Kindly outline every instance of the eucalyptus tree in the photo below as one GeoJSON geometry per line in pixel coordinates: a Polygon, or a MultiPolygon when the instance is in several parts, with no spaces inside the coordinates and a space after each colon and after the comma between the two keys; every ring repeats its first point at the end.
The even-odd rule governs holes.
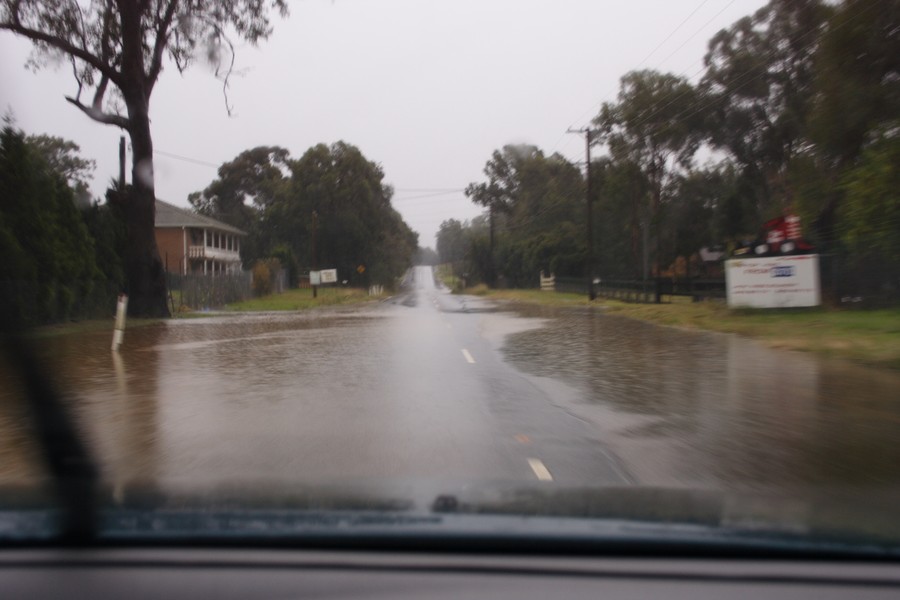
{"type": "Polygon", "coordinates": [[[227,80],[233,55],[229,33],[254,44],[271,33],[269,15],[273,11],[286,16],[288,4],[283,0],[97,0],[88,3],[69,0],[24,1],[20,0],[0,0],[0,29],[31,40],[35,51],[31,61],[34,66],[42,66],[49,55],[61,55],[71,63],[76,92],[65,99],[96,122],[121,128],[129,134],[132,150],[132,190],[121,202],[128,231],[125,260],[130,313],[157,317],[167,314],[165,279],[154,236],[155,198],[152,138],[150,124],[150,102],[155,85],[167,62],[183,72],[201,52],[217,65],[217,73],[227,80]]]}
{"type": "Polygon", "coordinates": [[[698,91],[683,77],[651,70],[631,71],[622,78],[617,101],[604,103],[600,112],[593,122],[597,130],[596,141],[607,146],[613,161],[635,165],[646,182],[648,193],[646,198],[634,197],[633,201],[647,207],[634,211],[646,215],[644,219],[655,232],[657,269],[661,268],[662,204],[670,196],[669,189],[679,174],[690,167],[694,156],[704,137],[703,115],[696,110],[700,97],[698,91]]]}
{"type": "Polygon", "coordinates": [[[337,267],[342,279],[361,284],[377,283],[391,285],[411,264],[418,247],[418,235],[411,230],[391,204],[393,189],[384,182],[384,171],[380,165],[367,159],[357,147],[343,141],[331,145],[319,144],[307,150],[300,158],[290,161],[290,177],[283,190],[262,210],[260,230],[269,246],[286,244],[303,267],[337,267]]]}
{"type": "Polygon", "coordinates": [[[273,249],[266,233],[264,220],[266,209],[275,202],[279,194],[285,193],[290,180],[292,161],[288,150],[278,146],[260,146],[242,152],[232,160],[222,164],[218,169],[218,176],[202,191],[192,193],[187,197],[190,204],[201,214],[212,217],[244,230],[249,235],[242,244],[241,253],[244,265],[248,267],[257,259],[266,257],[273,249]]]}
{"type": "MultiPolygon", "coordinates": [[[[802,199],[807,216],[811,218],[818,238],[832,240],[843,237],[849,248],[859,250],[863,239],[857,234],[868,226],[882,224],[886,234],[900,240],[900,229],[896,221],[869,217],[880,213],[886,216],[896,210],[896,201],[884,193],[883,182],[896,175],[896,162],[893,172],[880,173],[878,169],[886,157],[897,154],[896,147],[900,141],[900,5],[894,0],[847,0],[836,7],[820,43],[816,61],[815,95],[808,120],[809,138],[815,146],[815,152],[807,162],[815,164],[814,176],[828,183],[828,189],[805,194],[802,199]],[[866,181],[871,182],[871,194],[866,194],[866,181]]],[[[897,265],[896,252],[883,255],[897,265]]],[[[873,240],[872,247],[881,246],[881,241],[873,240]]]]}
{"type": "Polygon", "coordinates": [[[579,275],[584,266],[586,249],[583,232],[584,224],[582,205],[584,181],[577,167],[558,154],[547,157],[538,147],[530,145],[509,145],[493,152],[483,170],[487,181],[469,184],[465,193],[477,204],[487,207],[489,216],[488,263],[482,268],[490,285],[496,283],[497,272],[496,263],[503,264],[503,273],[509,283],[520,286],[537,283],[538,271],[560,269],[567,274],[579,275]]]}
{"type": "Polygon", "coordinates": [[[789,207],[794,200],[788,174],[791,161],[808,149],[807,120],[815,92],[814,84],[817,52],[832,8],[821,0],[772,0],[754,14],[740,19],[729,28],[719,31],[710,41],[704,61],[707,68],[699,85],[705,96],[704,107],[709,116],[707,123],[711,146],[726,152],[740,169],[754,198],[758,222],[789,207]]]}

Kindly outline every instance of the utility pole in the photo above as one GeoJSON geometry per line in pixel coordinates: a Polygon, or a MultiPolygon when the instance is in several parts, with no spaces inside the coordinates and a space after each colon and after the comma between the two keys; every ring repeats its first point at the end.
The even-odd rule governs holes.
{"type": "Polygon", "coordinates": [[[585,135],[586,162],[586,208],[587,230],[587,279],[589,300],[594,301],[596,297],[594,285],[595,265],[593,234],[592,199],[591,186],[591,160],[592,132],[590,128],[585,127],[580,129],[568,129],[566,133],[577,133],[585,135]]]}
{"type": "Polygon", "coordinates": [[[495,213],[494,200],[489,205],[489,258],[488,283],[491,288],[496,288],[496,282],[494,258],[495,223],[495,213]]]}
{"type": "MultiPolygon", "coordinates": [[[[311,261],[312,271],[318,271],[317,250],[317,239],[318,217],[317,211],[312,211],[312,224],[311,247],[311,261]]],[[[317,298],[317,285],[312,285],[313,294],[313,298],[317,298]]]]}
{"type": "Polygon", "coordinates": [[[120,191],[124,191],[125,187],[125,180],[126,146],[125,137],[120,135],[119,150],[119,177],[118,186],[120,191]]]}

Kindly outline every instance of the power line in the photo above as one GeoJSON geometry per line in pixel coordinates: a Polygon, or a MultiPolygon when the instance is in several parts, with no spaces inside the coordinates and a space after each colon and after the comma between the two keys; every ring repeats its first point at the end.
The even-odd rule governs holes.
{"type": "MultiPolygon", "coordinates": [[[[640,62],[636,68],[640,68],[654,53],[678,31],[679,31],[682,26],[708,2],[708,0],[703,0],[688,16],[683,19],[675,29],[664,39],[640,62]]],[[[733,4],[734,0],[732,0],[729,4],[718,13],[713,18],[717,17],[722,12],[730,6],[730,4],[733,4]]],[[[671,55],[662,61],[663,62],[672,56],[671,55]]],[[[692,36],[688,40],[692,39],[696,34],[696,33],[692,36]]]]}
{"type": "Polygon", "coordinates": [[[399,193],[410,192],[447,192],[464,191],[464,188],[394,188],[394,191],[399,193]]]}
{"type": "Polygon", "coordinates": [[[680,50],[690,41],[694,38],[714,20],[732,5],[736,0],[732,0],[711,18],[699,28],[678,47],[673,51],[664,59],[660,62],[658,66],[663,64],[676,53],[680,50]]]}
{"type": "MultiPolygon", "coordinates": [[[[716,103],[718,99],[714,97],[705,102],[701,102],[699,106],[693,106],[685,109],[673,116],[669,121],[675,121],[688,118],[700,113],[710,108],[716,103]]],[[[687,90],[677,95],[664,105],[658,108],[634,125],[634,127],[638,127],[649,121],[663,110],[688,93],[690,92],[687,90]]],[[[748,71],[735,78],[734,83],[738,83],[742,86],[769,75],[768,70],[762,73],[751,77],[743,82],[752,72],[748,71]]],[[[811,36],[817,36],[821,33],[817,30],[812,30],[798,37],[802,39],[811,36]]],[[[774,57],[781,49],[776,48],[766,54],[763,58],[768,59],[774,57]]],[[[835,31],[845,26],[853,19],[851,18],[836,27],[831,31],[835,31]]],[[[855,15],[856,18],[860,17],[865,10],[865,8],[855,15]]],[[[813,38],[810,42],[818,38],[813,38]]]]}
{"type": "MultiPolygon", "coordinates": [[[[699,107],[695,105],[682,110],[671,117],[670,122],[691,117],[711,108],[716,102],[718,98],[712,98],[700,102],[699,107]]],[[[692,90],[684,90],[650,112],[647,116],[635,123],[632,127],[639,127],[651,120],[692,90]]],[[[768,75],[768,71],[752,76],[748,70],[734,79],[733,83],[743,86],[768,75]]],[[[811,42],[815,40],[820,33],[818,30],[812,30],[799,36],[798,41],[812,36],[811,42]]],[[[762,59],[769,59],[775,56],[781,49],[776,48],[763,55],[762,59]]],[[[835,30],[847,25],[853,19],[849,19],[834,29],[835,30]]],[[[695,75],[703,71],[705,67],[702,67],[695,75]]],[[[855,16],[860,16],[864,10],[855,16]]]]}
{"type": "Polygon", "coordinates": [[[180,155],[161,150],[154,149],[154,154],[158,154],[170,158],[202,166],[218,169],[220,165],[215,164],[201,160],[180,155]]]}
{"type": "MultiPolygon", "coordinates": [[[[664,44],[673,36],[706,4],[708,0],[703,0],[700,4],[671,31],[634,69],[638,69],[664,44]]],[[[705,27],[714,19],[727,9],[736,0],[732,0],[728,4],[684,42],[676,51],[680,50],[686,43],[692,39],[705,27]]],[[[588,114],[596,112],[602,105],[603,101],[599,103],[595,103],[586,111],[581,114],[575,122],[583,121],[588,114]]],[[[566,133],[563,133],[554,145],[553,150],[557,148],[562,140],[566,137],[566,133]]],[[[607,97],[616,90],[613,88],[606,92],[602,97],[607,97]]],[[[674,52],[657,65],[657,69],[666,60],[672,56],[674,52]]]]}
{"type": "Polygon", "coordinates": [[[416,196],[409,196],[401,198],[394,198],[394,200],[399,201],[421,200],[422,199],[433,198],[441,196],[445,196],[453,194],[459,194],[464,192],[463,188],[439,192],[435,192],[416,196]]]}

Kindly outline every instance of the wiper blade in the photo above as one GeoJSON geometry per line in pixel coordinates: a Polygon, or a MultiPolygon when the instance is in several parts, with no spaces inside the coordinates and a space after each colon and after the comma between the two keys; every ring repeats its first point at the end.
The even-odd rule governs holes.
{"type": "Polygon", "coordinates": [[[98,478],[97,468],[87,448],[78,434],[72,418],[49,377],[40,368],[31,344],[23,334],[0,334],[3,351],[13,372],[18,374],[24,390],[36,439],[40,447],[45,464],[53,480],[54,489],[60,503],[61,517],[59,533],[60,542],[76,544],[82,543],[94,537],[96,528],[95,492],[98,478]]]}

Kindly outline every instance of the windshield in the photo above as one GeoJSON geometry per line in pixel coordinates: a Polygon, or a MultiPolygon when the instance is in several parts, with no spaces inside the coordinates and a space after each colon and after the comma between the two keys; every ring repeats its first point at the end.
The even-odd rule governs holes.
{"type": "Polygon", "coordinates": [[[0,287],[4,352],[0,361],[0,541],[72,533],[90,537],[256,534],[325,535],[367,526],[392,535],[571,536],[581,539],[705,540],[736,534],[765,542],[895,552],[900,548],[900,403],[900,210],[897,206],[899,8],[889,0],[691,2],[352,1],[180,3],[160,0],[129,12],[107,3],[0,2],[4,126],[0,143],[0,287]]]}

